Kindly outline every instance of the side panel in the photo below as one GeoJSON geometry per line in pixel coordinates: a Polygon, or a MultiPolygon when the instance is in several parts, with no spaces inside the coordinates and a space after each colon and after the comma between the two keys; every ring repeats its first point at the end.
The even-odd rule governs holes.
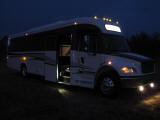
{"type": "Polygon", "coordinates": [[[71,71],[71,83],[74,85],[76,85],[84,87],[92,88],[94,87],[94,83],[95,75],[97,70],[100,66],[100,63],[102,63],[102,56],[97,54],[96,56],[89,55],[88,53],[84,52],[82,52],[72,51],[71,60],[72,64],[71,71]]]}
{"type": "Polygon", "coordinates": [[[52,81],[53,82],[57,82],[57,72],[56,57],[56,51],[46,51],[45,54],[45,80],[52,81]]]}
{"type": "Polygon", "coordinates": [[[45,58],[44,53],[43,51],[35,51],[37,52],[33,51],[31,52],[23,52],[19,53],[21,54],[21,58],[23,56],[27,57],[27,60],[25,61],[20,60],[22,61],[18,64],[21,64],[21,62],[25,62],[27,67],[27,72],[33,74],[44,76],[44,56],[45,58]]]}
{"type": "Polygon", "coordinates": [[[29,59],[27,66],[28,70],[28,72],[33,74],[40,75],[44,76],[44,61],[40,60],[33,59],[32,61],[32,57],[30,61],[29,59]]]}
{"type": "Polygon", "coordinates": [[[10,68],[20,71],[20,57],[12,55],[8,55],[7,67],[8,66],[10,68]]]}

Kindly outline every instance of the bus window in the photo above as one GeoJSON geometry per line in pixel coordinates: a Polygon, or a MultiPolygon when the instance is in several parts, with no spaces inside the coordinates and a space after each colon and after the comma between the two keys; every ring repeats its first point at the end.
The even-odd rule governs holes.
{"type": "Polygon", "coordinates": [[[79,49],[80,51],[91,52],[96,52],[97,48],[97,41],[99,40],[98,35],[94,34],[87,34],[89,35],[85,34],[79,34],[77,38],[78,38],[79,44],[80,42],[79,49]]]}
{"type": "Polygon", "coordinates": [[[70,45],[71,43],[72,38],[72,34],[64,34],[59,36],[60,44],[70,45]]]}
{"type": "MultiPolygon", "coordinates": [[[[84,34],[80,33],[79,32],[76,36],[76,38],[78,42],[78,49],[81,51],[85,51],[85,50],[86,44],[85,46],[86,42],[84,40],[84,34]]],[[[87,48],[86,47],[86,49],[87,49],[87,48]]]]}
{"type": "Polygon", "coordinates": [[[61,35],[59,39],[60,41],[59,45],[60,51],[60,56],[70,56],[71,45],[72,39],[72,34],[63,34],[65,35],[61,35]]]}
{"type": "Polygon", "coordinates": [[[90,34],[92,35],[89,35],[89,52],[97,52],[97,43],[99,39],[98,35],[94,34],[90,34]]]}

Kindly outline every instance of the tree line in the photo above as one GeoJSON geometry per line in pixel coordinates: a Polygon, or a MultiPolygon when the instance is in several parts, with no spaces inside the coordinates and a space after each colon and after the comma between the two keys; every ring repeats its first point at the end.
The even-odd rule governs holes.
{"type": "Polygon", "coordinates": [[[160,33],[156,33],[158,32],[151,34],[153,35],[150,35],[146,33],[142,32],[143,33],[140,33],[136,35],[132,35],[128,40],[128,42],[132,52],[140,54],[146,56],[150,57],[154,59],[156,59],[160,58],[160,33]]]}

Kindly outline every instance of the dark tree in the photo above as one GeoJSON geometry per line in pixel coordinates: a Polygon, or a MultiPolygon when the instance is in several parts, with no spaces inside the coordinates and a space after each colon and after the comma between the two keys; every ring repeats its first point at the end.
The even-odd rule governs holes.
{"type": "Polygon", "coordinates": [[[133,36],[132,35],[129,41],[130,46],[132,51],[136,53],[141,54],[145,56],[152,57],[150,58],[155,58],[155,59],[160,57],[159,50],[160,52],[160,33],[154,33],[151,35],[149,35],[145,33],[141,33],[133,36]]]}

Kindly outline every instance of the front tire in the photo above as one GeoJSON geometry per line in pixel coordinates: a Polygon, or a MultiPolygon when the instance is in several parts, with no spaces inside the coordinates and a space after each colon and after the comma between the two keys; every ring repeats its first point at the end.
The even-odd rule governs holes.
{"type": "Polygon", "coordinates": [[[119,79],[117,75],[113,73],[103,72],[99,77],[97,83],[97,87],[96,87],[98,91],[102,96],[109,97],[113,97],[117,96],[117,92],[118,94],[117,89],[118,89],[120,84],[118,83],[119,79]]]}

